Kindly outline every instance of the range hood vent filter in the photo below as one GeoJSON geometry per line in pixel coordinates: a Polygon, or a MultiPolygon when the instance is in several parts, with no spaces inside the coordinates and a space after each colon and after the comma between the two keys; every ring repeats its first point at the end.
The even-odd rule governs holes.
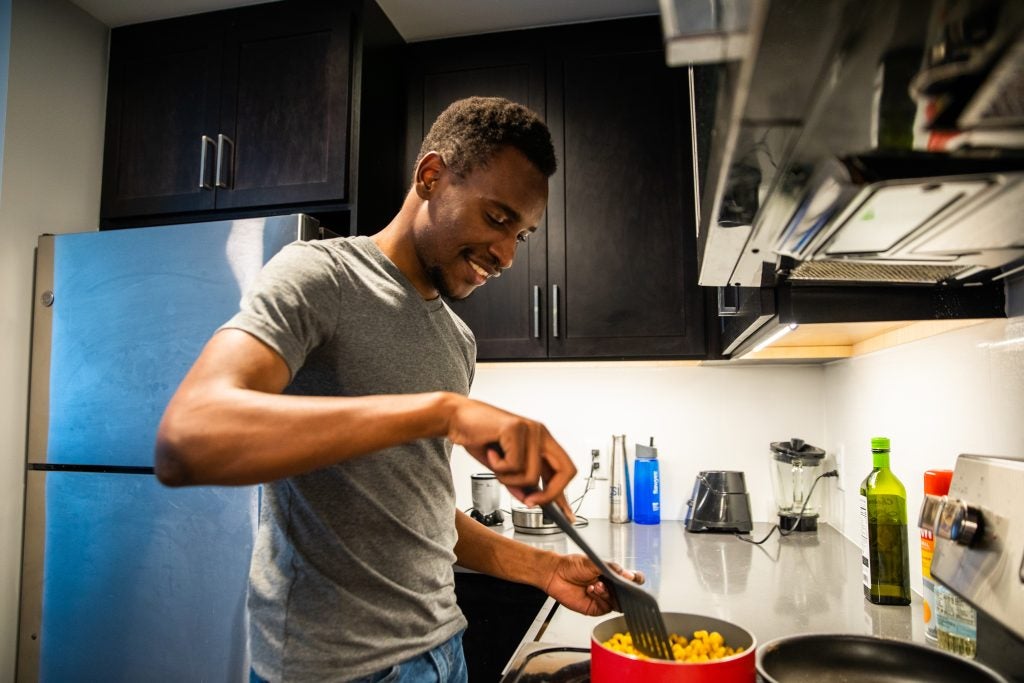
{"type": "Polygon", "coordinates": [[[800,263],[790,272],[789,279],[795,281],[882,283],[927,284],[935,284],[950,279],[972,267],[965,265],[891,264],[833,261],[809,261],[800,263]]]}

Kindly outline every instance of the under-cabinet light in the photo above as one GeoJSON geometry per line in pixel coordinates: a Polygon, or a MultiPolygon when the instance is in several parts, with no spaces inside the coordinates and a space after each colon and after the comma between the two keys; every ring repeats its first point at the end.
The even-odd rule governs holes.
{"type": "Polygon", "coordinates": [[[776,342],[798,327],[798,323],[790,323],[757,344],[747,353],[740,357],[742,358],[751,354],[759,352],[768,346],[776,342]]]}

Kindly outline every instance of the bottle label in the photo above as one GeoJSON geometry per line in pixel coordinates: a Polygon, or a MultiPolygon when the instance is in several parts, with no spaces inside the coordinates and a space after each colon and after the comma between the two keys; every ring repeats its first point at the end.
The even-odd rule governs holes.
{"type": "Polygon", "coordinates": [[[866,533],[862,530],[862,543],[866,537],[865,583],[873,601],[888,604],[909,604],[909,547],[906,522],[905,501],[901,496],[877,494],[862,499],[862,528],[866,525],[866,533]]]}
{"type": "Polygon", "coordinates": [[[921,540],[920,547],[922,567],[922,577],[925,579],[931,579],[930,568],[934,552],[934,540],[932,531],[921,530],[921,540]]]}
{"type": "Polygon", "coordinates": [[[937,620],[939,629],[957,636],[967,638],[976,638],[977,620],[976,611],[967,603],[949,590],[941,586],[936,586],[935,591],[937,620]]]}
{"type": "Polygon", "coordinates": [[[969,658],[975,658],[977,643],[977,613],[968,603],[942,585],[935,585],[937,641],[940,649],[969,658]]]}
{"type": "Polygon", "coordinates": [[[865,588],[870,589],[871,585],[871,572],[869,550],[867,500],[866,496],[860,496],[859,501],[859,511],[861,523],[862,574],[862,577],[865,588]]]}
{"type": "Polygon", "coordinates": [[[934,584],[931,579],[930,568],[934,552],[934,536],[932,531],[921,529],[920,534],[920,548],[922,567],[922,614],[925,627],[925,637],[934,641],[937,637],[937,627],[935,615],[935,599],[934,584]]]}

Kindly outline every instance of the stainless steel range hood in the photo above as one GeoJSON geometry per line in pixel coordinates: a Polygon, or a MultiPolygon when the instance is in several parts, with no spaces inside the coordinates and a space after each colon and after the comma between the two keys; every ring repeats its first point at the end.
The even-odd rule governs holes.
{"type": "Polygon", "coordinates": [[[668,61],[690,71],[701,286],[721,287],[724,353],[729,356],[784,322],[779,311],[790,310],[795,323],[1002,316],[1003,278],[1024,268],[1024,10],[1024,2],[972,0],[661,0],[668,61]],[[718,36],[720,60],[715,64],[707,42],[718,36]]]}

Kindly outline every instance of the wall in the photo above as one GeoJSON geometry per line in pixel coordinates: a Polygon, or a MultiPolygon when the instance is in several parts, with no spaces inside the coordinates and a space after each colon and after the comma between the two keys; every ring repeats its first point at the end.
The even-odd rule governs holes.
{"type": "MultiPolygon", "coordinates": [[[[917,538],[916,521],[923,494],[923,472],[935,468],[954,469],[957,454],[968,453],[1024,457],[1024,335],[1024,316],[989,322],[876,353],[831,364],[825,368],[825,447],[831,454],[844,453],[843,494],[833,499],[830,517],[846,536],[859,543],[858,492],[860,482],[871,470],[870,437],[887,435],[892,441],[891,467],[907,489],[912,541],[917,538]]],[[[920,556],[918,544],[911,542],[912,587],[920,593],[920,556]]]]}
{"type": "MultiPolygon", "coordinates": [[[[823,365],[708,366],[694,367],[634,364],[484,364],[479,367],[472,396],[544,422],[573,458],[581,475],[568,488],[570,501],[582,494],[591,448],[599,448],[606,458],[613,433],[626,433],[630,447],[654,435],[663,474],[663,520],[682,520],[696,473],[702,469],[733,469],[745,471],[755,521],[775,521],[769,469],[768,443],[798,437],[827,450],[826,469],[840,464],[841,478],[821,480],[815,496],[821,495],[822,518],[859,544],[858,487],[871,468],[870,437],[883,434],[893,440],[892,468],[907,488],[913,590],[921,592],[916,520],[922,497],[922,474],[929,468],[953,468],[959,452],[1024,456],[1024,316],[991,321],[872,354],[823,365]]],[[[470,474],[486,470],[459,448],[452,458],[458,506],[465,510],[472,506],[470,474]]],[[[607,517],[608,483],[603,481],[587,493],[579,512],[585,516],[607,517]]],[[[509,495],[503,491],[503,509],[510,509],[509,495]]]]}
{"type": "Polygon", "coordinates": [[[10,48],[0,196],[0,422],[0,680],[13,680],[17,619],[23,493],[26,408],[34,248],[38,234],[95,229],[98,224],[108,37],[109,29],[66,0],[6,0],[11,8],[10,48]]]}
{"type": "MultiPolygon", "coordinates": [[[[606,459],[613,434],[626,434],[630,459],[636,442],[645,443],[653,436],[659,453],[662,488],[663,519],[683,519],[697,472],[707,469],[744,470],[756,520],[771,520],[774,510],[769,469],[768,443],[798,437],[817,445],[824,438],[824,370],[822,366],[694,366],[635,364],[559,363],[547,365],[509,364],[482,364],[478,369],[472,396],[542,421],[572,457],[581,475],[568,489],[571,500],[583,493],[583,479],[589,470],[590,449],[599,448],[606,459]]],[[[470,474],[486,470],[459,448],[452,460],[459,509],[471,508],[470,474]]],[[[608,517],[608,482],[600,481],[585,497],[579,512],[585,516],[608,517]]]]}

